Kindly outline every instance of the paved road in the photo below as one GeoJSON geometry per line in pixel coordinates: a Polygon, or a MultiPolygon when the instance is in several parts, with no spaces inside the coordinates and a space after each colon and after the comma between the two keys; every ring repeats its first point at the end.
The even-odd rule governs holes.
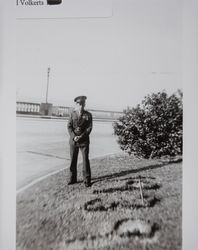
{"type": "MultiPolygon", "coordinates": [[[[69,138],[66,126],[66,121],[62,120],[48,120],[40,118],[29,118],[17,117],[17,132],[16,130],[17,145],[17,191],[29,185],[40,178],[58,170],[68,167],[69,163],[69,147],[68,142],[69,138]]],[[[121,152],[116,141],[116,139],[113,135],[112,122],[103,122],[95,121],[93,125],[93,130],[91,135],[90,154],[90,158],[93,158],[109,154],[121,152]]],[[[80,155],[79,161],[81,161],[81,157],[80,155]]]]}

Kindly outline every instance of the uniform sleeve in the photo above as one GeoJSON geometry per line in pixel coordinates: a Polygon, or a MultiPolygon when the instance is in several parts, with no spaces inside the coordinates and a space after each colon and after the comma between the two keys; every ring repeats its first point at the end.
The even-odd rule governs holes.
{"type": "Polygon", "coordinates": [[[67,124],[67,128],[70,136],[74,136],[75,135],[73,129],[72,115],[72,112],[69,117],[69,119],[67,124]]]}
{"type": "Polygon", "coordinates": [[[89,125],[87,129],[88,130],[86,130],[88,135],[91,133],[93,125],[93,121],[91,113],[89,118],[90,120],[89,125]]]}
{"type": "Polygon", "coordinates": [[[91,133],[93,124],[93,121],[91,113],[89,113],[89,124],[87,128],[85,130],[81,135],[81,137],[83,137],[89,135],[91,133]]]}

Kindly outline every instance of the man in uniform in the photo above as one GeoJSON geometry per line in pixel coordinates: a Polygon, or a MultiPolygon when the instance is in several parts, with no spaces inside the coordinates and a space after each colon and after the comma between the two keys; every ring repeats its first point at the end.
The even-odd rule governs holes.
{"type": "Polygon", "coordinates": [[[81,150],[83,161],[83,177],[86,188],[87,187],[91,186],[91,172],[89,158],[89,142],[90,144],[89,136],[92,130],[92,117],[91,113],[85,110],[85,106],[87,97],[85,96],[79,96],[74,99],[75,104],[76,102],[76,107],[75,109],[71,114],[69,118],[68,124],[67,126],[70,137],[69,143],[70,145],[70,155],[71,159],[70,170],[70,180],[68,184],[69,185],[73,184],[77,182],[77,164],[79,149],[81,150]]]}

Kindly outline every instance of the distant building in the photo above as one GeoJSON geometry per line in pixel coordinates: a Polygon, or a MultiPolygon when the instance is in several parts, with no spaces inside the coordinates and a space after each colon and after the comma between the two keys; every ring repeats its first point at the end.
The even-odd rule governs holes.
{"type": "Polygon", "coordinates": [[[52,111],[52,115],[55,116],[64,117],[68,117],[70,113],[73,108],[69,107],[61,106],[53,106],[52,111]]]}

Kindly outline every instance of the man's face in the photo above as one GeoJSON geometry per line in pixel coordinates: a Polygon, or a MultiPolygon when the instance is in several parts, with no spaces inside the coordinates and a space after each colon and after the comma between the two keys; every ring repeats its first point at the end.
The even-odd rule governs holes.
{"type": "Polygon", "coordinates": [[[85,102],[76,102],[75,109],[80,112],[83,111],[85,106],[85,102]]]}

